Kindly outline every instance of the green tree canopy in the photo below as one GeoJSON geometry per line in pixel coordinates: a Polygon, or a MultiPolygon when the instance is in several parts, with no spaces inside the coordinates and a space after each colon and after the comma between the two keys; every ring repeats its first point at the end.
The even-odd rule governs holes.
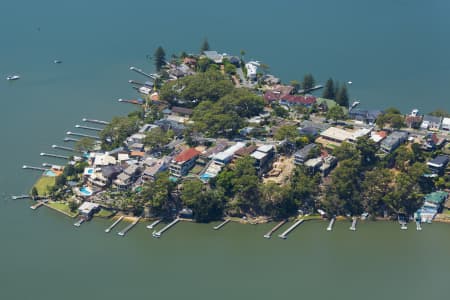
{"type": "Polygon", "coordinates": [[[305,92],[306,92],[314,87],[315,83],[315,82],[314,78],[312,74],[309,73],[305,75],[303,81],[302,86],[305,92]]]}
{"type": "Polygon", "coordinates": [[[202,43],[200,49],[200,53],[203,53],[204,51],[208,51],[210,50],[210,46],[208,42],[207,38],[205,38],[202,43]]]}
{"type": "Polygon", "coordinates": [[[337,105],[332,107],[327,111],[326,116],[326,118],[329,119],[333,120],[335,123],[339,120],[344,120],[346,117],[345,113],[342,107],[337,105]]]}
{"type": "Polygon", "coordinates": [[[95,145],[95,140],[92,138],[87,137],[83,137],[78,141],[76,142],[74,147],[76,151],[82,152],[86,152],[91,151],[94,149],[95,145]]]}
{"type": "Polygon", "coordinates": [[[166,55],[164,50],[160,45],[155,51],[154,55],[154,59],[155,67],[157,72],[160,72],[163,66],[165,65],[166,61],[165,55],[166,55]]]}
{"type": "Polygon", "coordinates": [[[335,99],[337,104],[344,107],[348,107],[349,105],[349,98],[347,88],[348,87],[344,84],[342,84],[338,90],[336,94],[335,99]]]}
{"type": "Polygon", "coordinates": [[[336,95],[335,94],[335,89],[334,82],[332,78],[329,78],[326,83],[324,89],[322,96],[323,98],[328,99],[335,99],[336,95]]]}
{"type": "Polygon", "coordinates": [[[122,146],[127,137],[138,131],[139,125],[140,120],[136,117],[114,117],[108,125],[101,131],[99,135],[101,139],[103,149],[110,150],[122,146]]]}

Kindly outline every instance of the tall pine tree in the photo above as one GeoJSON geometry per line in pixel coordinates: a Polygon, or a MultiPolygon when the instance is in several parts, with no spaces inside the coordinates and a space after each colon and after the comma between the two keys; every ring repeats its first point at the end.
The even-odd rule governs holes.
{"type": "Polygon", "coordinates": [[[336,96],[335,91],[334,82],[332,78],[329,78],[326,83],[325,86],[322,97],[326,99],[332,99],[334,100],[336,96]]]}
{"type": "Polygon", "coordinates": [[[336,103],[340,105],[340,106],[347,107],[349,106],[349,99],[346,85],[344,84],[342,84],[336,94],[336,103]]]}
{"type": "Polygon", "coordinates": [[[204,51],[208,51],[210,50],[210,46],[208,42],[207,38],[205,38],[201,46],[200,51],[202,54],[204,51]]]}
{"type": "Polygon", "coordinates": [[[156,50],[154,54],[154,61],[156,70],[158,73],[165,64],[165,52],[164,50],[160,45],[156,50]]]}

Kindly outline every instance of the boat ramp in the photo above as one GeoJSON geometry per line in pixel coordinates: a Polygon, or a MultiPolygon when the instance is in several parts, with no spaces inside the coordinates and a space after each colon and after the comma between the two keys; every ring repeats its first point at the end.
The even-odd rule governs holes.
{"type": "Polygon", "coordinates": [[[280,222],[276,225],[268,232],[264,235],[264,238],[270,239],[272,234],[285,224],[287,221],[288,220],[284,220],[280,222]]]}
{"type": "Polygon", "coordinates": [[[119,233],[118,231],[118,235],[123,236],[137,224],[141,218],[142,217],[139,217],[137,218],[130,224],[122,230],[119,233]]]}
{"type": "Polygon", "coordinates": [[[154,231],[152,234],[152,236],[156,238],[160,238],[164,232],[171,228],[172,227],[181,220],[178,218],[177,218],[174,220],[159,231],[154,231]]]}
{"type": "Polygon", "coordinates": [[[45,204],[43,203],[45,202],[39,201],[37,203],[29,207],[33,210],[35,210],[41,206],[45,204]]]}
{"type": "Polygon", "coordinates": [[[287,238],[287,235],[302,223],[304,222],[304,219],[301,219],[297,221],[285,231],[281,234],[279,236],[280,238],[285,239],[287,238]]]}
{"type": "Polygon", "coordinates": [[[350,228],[349,229],[349,230],[354,231],[356,231],[357,218],[355,217],[353,217],[352,220],[352,224],[350,228]]]}
{"type": "Polygon", "coordinates": [[[334,216],[330,221],[328,227],[327,226],[327,231],[332,231],[332,230],[335,220],[334,216]]]}
{"type": "Polygon", "coordinates": [[[108,233],[119,223],[123,220],[124,216],[120,216],[115,222],[106,229],[105,230],[106,233],[108,233]]]}
{"type": "Polygon", "coordinates": [[[213,227],[214,230],[218,230],[231,221],[230,219],[226,219],[226,220],[219,224],[213,227]]]}
{"type": "Polygon", "coordinates": [[[82,226],[80,225],[85,222],[85,218],[83,217],[81,217],[78,221],[73,224],[74,226],[78,227],[82,226]]]}

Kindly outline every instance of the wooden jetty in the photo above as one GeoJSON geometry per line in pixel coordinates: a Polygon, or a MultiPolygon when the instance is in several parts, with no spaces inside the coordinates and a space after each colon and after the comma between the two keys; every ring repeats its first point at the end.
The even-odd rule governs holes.
{"type": "Polygon", "coordinates": [[[24,199],[31,198],[31,196],[26,194],[21,194],[23,195],[12,196],[11,198],[14,200],[24,199]]]}
{"type": "Polygon", "coordinates": [[[141,217],[138,217],[138,218],[122,230],[119,233],[118,231],[118,235],[122,236],[126,236],[124,235],[135,226],[139,221],[141,217]]]}
{"type": "Polygon", "coordinates": [[[349,229],[353,231],[356,231],[357,217],[353,217],[352,220],[352,224],[350,228],[349,229]]]}
{"type": "Polygon", "coordinates": [[[162,221],[162,219],[159,219],[150,224],[145,227],[148,229],[152,229],[162,221]]]}
{"type": "Polygon", "coordinates": [[[130,99],[132,100],[124,99],[120,98],[119,100],[118,98],[118,102],[131,104],[138,105],[142,105],[144,102],[137,99],[130,99]]]}
{"type": "Polygon", "coordinates": [[[33,210],[35,210],[41,206],[45,204],[44,203],[43,201],[38,201],[37,203],[29,207],[33,210]]]}
{"type": "Polygon", "coordinates": [[[174,220],[159,231],[158,232],[154,231],[152,234],[152,236],[156,238],[160,238],[164,232],[173,226],[181,220],[178,218],[177,218],[174,220]]]}
{"type": "Polygon", "coordinates": [[[78,219],[78,221],[73,224],[74,226],[79,227],[80,227],[83,222],[85,222],[85,218],[84,217],[80,217],[82,218],[78,219]]]}
{"type": "Polygon", "coordinates": [[[332,230],[335,220],[334,216],[330,221],[328,227],[327,226],[327,231],[332,231],[332,230]]]}
{"type": "Polygon", "coordinates": [[[64,142],[77,142],[80,140],[78,139],[66,137],[65,139],[64,137],[64,142]]]}
{"type": "Polygon", "coordinates": [[[46,171],[50,169],[39,167],[30,166],[26,165],[23,165],[22,167],[23,169],[27,169],[41,171],[46,171]]]}
{"type": "Polygon", "coordinates": [[[62,146],[56,145],[52,145],[52,148],[55,149],[63,150],[72,152],[76,152],[76,150],[74,148],[62,146]]]}
{"type": "Polygon", "coordinates": [[[40,152],[40,156],[44,156],[56,158],[64,159],[68,160],[70,158],[67,156],[55,154],[47,153],[42,152],[41,154],[40,152]]]}
{"type": "Polygon", "coordinates": [[[148,74],[146,73],[142,70],[133,66],[132,65],[129,69],[137,73],[152,79],[155,79],[155,76],[152,74],[148,74]]]}
{"type": "Polygon", "coordinates": [[[227,219],[225,220],[221,223],[216,226],[213,227],[214,230],[218,230],[231,221],[229,220],[231,219],[227,219]]]}
{"type": "Polygon", "coordinates": [[[283,226],[287,221],[288,220],[283,220],[276,225],[268,232],[264,235],[264,238],[270,239],[273,233],[283,226]]]}
{"type": "Polygon", "coordinates": [[[101,128],[86,126],[81,125],[77,124],[76,123],[75,128],[86,129],[84,130],[98,131],[102,131],[102,129],[101,128]]]}
{"type": "Polygon", "coordinates": [[[68,135],[70,135],[84,137],[95,139],[101,139],[97,136],[89,135],[88,134],[78,133],[69,131],[65,133],[68,135]]]}
{"type": "Polygon", "coordinates": [[[280,238],[285,239],[286,239],[288,234],[292,231],[298,226],[305,221],[303,220],[305,219],[301,219],[297,221],[294,224],[281,234],[279,236],[280,238]]]}
{"type": "Polygon", "coordinates": [[[106,233],[108,233],[119,223],[123,220],[124,216],[120,216],[115,222],[106,229],[105,230],[106,233]]]}
{"type": "Polygon", "coordinates": [[[134,80],[129,80],[128,82],[131,84],[140,86],[144,86],[147,87],[152,88],[153,86],[152,82],[147,81],[147,82],[142,83],[134,80]]]}
{"type": "Polygon", "coordinates": [[[100,120],[94,119],[83,118],[82,121],[85,122],[93,123],[98,124],[105,125],[109,125],[109,122],[100,120]]]}

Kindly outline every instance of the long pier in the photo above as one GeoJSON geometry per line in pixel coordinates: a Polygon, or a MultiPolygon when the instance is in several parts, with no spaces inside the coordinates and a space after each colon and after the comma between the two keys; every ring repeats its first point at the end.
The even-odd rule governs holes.
{"type": "Polygon", "coordinates": [[[11,198],[14,200],[24,199],[31,198],[31,196],[26,194],[21,195],[13,196],[11,198]]]}
{"type": "Polygon", "coordinates": [[[121,222],[124,217],[125,216],[120,216],[115,222],[106,229],[105,230],[106,233],[109,233],[117,224],[121,222]]]}
{"type": "Polygon", "coordinates": [[[78,142],[79,140],[80,139],[70,138],[71,137],[66,137],[65,139],[64,137],[64,142],[78,142]]]}
{"type": "Polygon", "coordinates": [[[72,152],[76,152],[76,150],[74,148],[62,146],[56,145],[52,145],[52,148],[55,149],[63,150],[72,152]]]}
{"type": "Polygon", "coordinates": [[[352,224],[350,228],[349,229],[353,231],[356,231],[357,218],[355,217],[353,217],[352,220],[352,224]]]}
{"type": "Polygon", "coordinates": [[[45,204],[43,203],[45,202],[39,201],[37,203],[29,207],[33,210],[35,210],[41,206],[45,204]]]}
{"type": "Polygon", "coordinates": [[[68,160],[70,158],[67,156],[55,154],[47,153],[42,152],[41,154],[40,152],[40,156],[44,156],[56,158],[64,159],[68,160]]]}
{"type": "Polygon", "coordinates": [[[101,128],[86,126],[81,125],[77,124],[76,123],[75,128],[85,129],[86,130],[98,131],[102,131],[102,129],[101,128]]]}
{"type": "Polygon", "coordinates": [[[22,166],[23,169],[27,169],[41,171],[46,171],[50,169],[44,168],[31,166],[25,165],[22,166]]]}
{"type": "Polygon", "coordinates": [[[138,218],[122,230],[123,231],[118,232],[118,235],[123,236],[136,225],[139,221],[141,217],[138,217],[138,218]]]}
{"type": "Polygon", "coordinates": [[[132,104],[137,105],[141,105],[145,103],[142,101],[132,99],[134,100],[123,99],[121,98],[117,100],[119,101],[117,102],[132,104]]]}
{"type": "Polygon", "coordinates": [[[129,69],[136,72],[137,73],[152,79],[155,79],[155,76],[151,74],[148,74],[143,71],[140,69],[133,66],[132,65],[129,69]]]}
{"type": "Polygon", "coordinates": [[[148,229],[152,229],[162,221],[162,219],[159,219],[150,224],[145,227],[148,229]]]}
{"type": "Polygon", "coordinates": [[[218,230],[231,221],[229,220],[231,219],[226,219],[226,220],[216,226],[213,227],[214,230],[218,230]]]}
{"type": "Polygon", "coordinates": [[[154,231],[152,234],[152,236],[156,238],[160,238],[164,232],[173,226],[181,220],[178,218],[177,218],[174,220],[159,231],[157,232],[154,231]]]}
{"type": "Polygon", "coordinates": [[[330,221],[328,227],[327,226],[327,231],[332,231],[332,230],[335,220],[334,216],[330,221]]]}
{"type": "Polygon", "coordinates": [[[273,233],[279,229],[281,227],[288,221],[286,220],[284,220],[280,222],[276,225],[268,232],[264,235],[264,238],[270,239],[273,233]]]}
{"type": "Polygon", "coordinates": [[[95,136],[81,133],[77,133],[69,131],[65,133],[68,135],[70,135],[84,137],[96,139],[101,139],[97,136],[95,136]]]}
{"type": "Polygon", "coordinates": [[[279,236],[280,238],[285,239],[286,239],[288,234],[292,231],[298,226],[305,221],[303,220],[305,219],[301,219],[297,221],[294,224],[281,234],[279,236]]]}
{"type": "Polygon", "coordinates": [[[105,125],[109,125],[109,122],[100,120],[94,119],[83,118],[82,121],[85,122],[100,124],[105,125]]]}

